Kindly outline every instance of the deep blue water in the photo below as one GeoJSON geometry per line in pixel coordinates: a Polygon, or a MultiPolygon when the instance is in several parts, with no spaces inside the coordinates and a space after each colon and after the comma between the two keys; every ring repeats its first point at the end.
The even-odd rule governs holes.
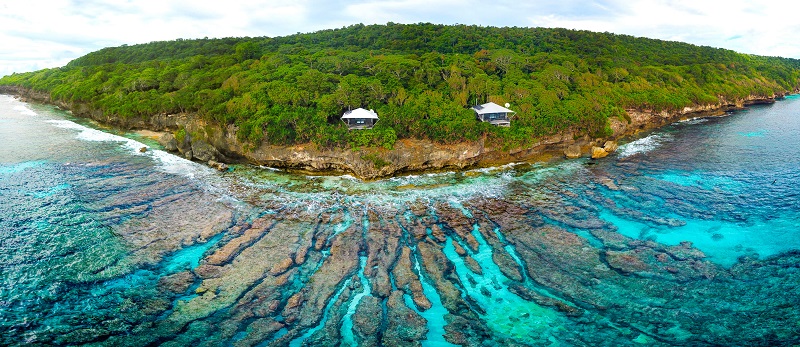
{"type": "MultiPolygon", "coordinates": [[[[0,100],[0,227],[0,345],[60,344],[290,345],[321,344],[323,332],[335,331],[343,344],[369,344],[353,327],[360,324],[358,306],[366,298],[381,297],[384,316],[391,301],[377,294],[379,265],[365,265],[375,257],[370,237],[373,227],[391,231],[395,223],[405,236],[413,222],[428,223],[408,206],[422,206],[436,219],[446,204],[473,221],[495,217],[475,207],[482,201],[497,199],[528,210],[520,217],[533,233],[551,227],[576,235],[585,246],[601,250],[615,249],[597,234],[602,230],[667,246],[690,242],[719,272],[739,276],[742,262],[766,261],[800,249],[800,98],[792,96],[771,105],[754,106],[722,117],[686,120],[631,140],[606,159],[511,165],[500,168],[399,177],[366,183],[347,176],[306,176],[242,165],[225,174],[161,151],[155,142],[133,134],[108,130],[49,106],[26,104],[5,95],[0,100]],[[263,226],[266,234],[244,241],[233,259],[221,265],[222,277],[200,274],[214,252],[245,238],[244,231],[271,217],[296,233],[298,246],[318,239],[305,235],[329,230],[327,246],[310,249],[305,262],[290,268],[289,284],[271,298],[277,307],[285,307],[292,293],[303,293],[303,287],[314,288],[337,255],[336,241],[353,231],[367,239],[352,260],[352,271],[332,283],[319,307],[326,307],[309,326],[292,322],[285,313],[255,299],[273,287],[272,261],[288,255],[269,235],[282,235],[280,227],[263,226]],[[165,291],[167,281],[180,289],[165,291]]],[[[507,242],[500,221],[491,233],[476,221],[471,233],[478,244],[468,259],[455,248],[467,246],[469,237],[449,230],[440,245],[442,261],[453,265],[450,279],[468,305],[479,307],[473,313],[489,333],[482,338],[528,345],[592,345],[593,337],[566,337],[579,326],[605,341],[705,344],[715,340],[747,342],[713,330],[710,339],[691,327],[666,331],[597,308],[571,293],[568,269],[561,282],[548,282],[525,266],[533,261],[519,243],[507,242]],[[514,283],[587,312],[593,319],[577,319],[518,293],[514,283]],[[485,235],[497,235],[505,251],[522,270],[522,279],[512,281],[493,257],[500,251],[485,235]],[[470,268],[469,261],[475,261],[483,272],[470,268]]],[[[400,302],[425,320],[422,346],[451,345],[444,335],[449,313],[446,295],[418,246],[402,235],[410,250],[410,269],[419,277],[422,291],[433,307],[422,310],[406,291],[400,302]]],[[[783,345],[798,339],[783,330],[763,334],[783,345]]],[[[620,307],[648,298],[618,299],[620,307]]],[[[652,301],[680,302],[679,296],[665,296],[652,301]]],[[[774,281],[798,280],[794,272],[774,281]]],[[[429,225],[426,232],[431,240],[435,229],[429,225]]]]}

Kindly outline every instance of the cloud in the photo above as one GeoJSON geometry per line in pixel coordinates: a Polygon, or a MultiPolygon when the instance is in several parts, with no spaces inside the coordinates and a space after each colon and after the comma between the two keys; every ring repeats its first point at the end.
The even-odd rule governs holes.
{"type": "Polygon", "coordinates": [[[531,26],[560,27],[610,32],[685,42],[733,49],[740,52],[800,58],[800,43],[791,36],[800,31],[800,22],[795,19],[800,3],[784,0],[757,3],[747,0],[596,0],[590,1],[568,0],[542,0],[538,1],[498,0],[491,2],[472,0],[247,0],[228,1],[208,0],[77,0],[61,1],[27,0],[2,2],[0,9],[0,75],[63,65],[72,59],[104,47],[181,38],[260,36],[280,36],[346,26],[358,23],[371,24],[428,22],[446,24],[472,24],[488,26],[531,26]]]}
{"type": "Polygon", "coordinates": [[[560,27],[598,31],[604,31],[669,40],[682,41],[702,45],[732,49],[740,52],[764,55],[776,55],[788,57],[800,58],[800,43],[790,38],[789,33],[799,32],[800,25],[794,17],[799,3],[784,1],[761,2],[757,4],[744,0],[709,1],[683,0],[641,0],[636,2],[622,1],[606,1],[615,9],[625,9],[611,16],[584,17],[561,14],[535,15],[529,18],[532,25],[550,27],[560,27]]]}

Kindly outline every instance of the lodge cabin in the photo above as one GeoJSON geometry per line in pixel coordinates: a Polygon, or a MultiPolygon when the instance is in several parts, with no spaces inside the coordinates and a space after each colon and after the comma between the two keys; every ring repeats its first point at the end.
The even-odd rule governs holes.
{"type": "Polygon", "coordinates": [[[377,114],[372,109],[368,110],[361,108],[353,110],[349,110],[345,112],[341,119],[347,124],[349,129],[372,129],[379,119],[377,114]]]}
{"type": "Polygon", "coordinates": [[[497,126],[508,127],[510,126],[510,117],[517,113],[507,108],[510,104],[506,104],[506,108],[491,102],[480,105],[478,105],[471,107],[475,112],[478,119],[483,122],[488,122],[493,125],[497,126]]]}

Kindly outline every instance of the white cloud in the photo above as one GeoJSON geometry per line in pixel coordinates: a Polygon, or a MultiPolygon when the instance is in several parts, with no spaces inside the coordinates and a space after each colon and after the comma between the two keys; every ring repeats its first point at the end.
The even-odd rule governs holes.
{"type": "Polygon", "coordinates": [[[89,0],[54,1],[35,0],[17,1],[5,0],[0,6],[0,75],[63,65],[72,59],[104,47],[180,38],[247,36],[278,36],[362,23],[368,24],[392,22],[406,23],[425,22],[448,24],[458,23],[497,26],[534,26],[561,27],[611,32],[686,42],[732,49],[742,52],[800,58],[800,42],[791,36],[800,31],[800,22],[796,18],[800,4],[789,0],[777,0],[755,4],[748,0],[711,1],[685,0],[541,0],[534,2],[499,0],[489,2],[474,0],[255,0],[139,0],[135,1],[89,0]]]}
{"type": "Polygon", "coordinates": [[[776,55],[788,57],[800,58],[800,42],[792,38],[792,33],[800,32],[800,25],[795,17],[800,3],[785,1],[774,1],[755,4],[751,1],[741,0],[712,1],[662,0],[640,0],[625,6],[626,10],[613,18],[596,17],[592,18],[576,18],[554,14],[530,17],[531,24],[537,26],[570,28],[609,32],[669,40],[689,42],[695,44],[732,49],[740,52],[764,55],[776,55]]]}
{"type": "Polygon", "coordinates": [[[452,0],[428,1],[430,0],[397,0],[393,1],[376,1],[348,4],[343,11],[350,17],[366,24],[371,24],[392,22],[403,23],[430,22],[443,23],[455,13],[459,13],[462,18],[469,18],[471,10],[474,8],[468,1],[452,0]]]}

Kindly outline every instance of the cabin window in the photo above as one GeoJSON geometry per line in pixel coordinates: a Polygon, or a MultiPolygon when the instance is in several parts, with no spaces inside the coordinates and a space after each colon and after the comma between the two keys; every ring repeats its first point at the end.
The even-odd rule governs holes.
{"type": "Polygon", "coordinates": [[[491,114],[487,114],[487,120],[490,121],[498,120],[502,120],[506,119],[506,118],[504,113],[489,113],[491,114]]]}

